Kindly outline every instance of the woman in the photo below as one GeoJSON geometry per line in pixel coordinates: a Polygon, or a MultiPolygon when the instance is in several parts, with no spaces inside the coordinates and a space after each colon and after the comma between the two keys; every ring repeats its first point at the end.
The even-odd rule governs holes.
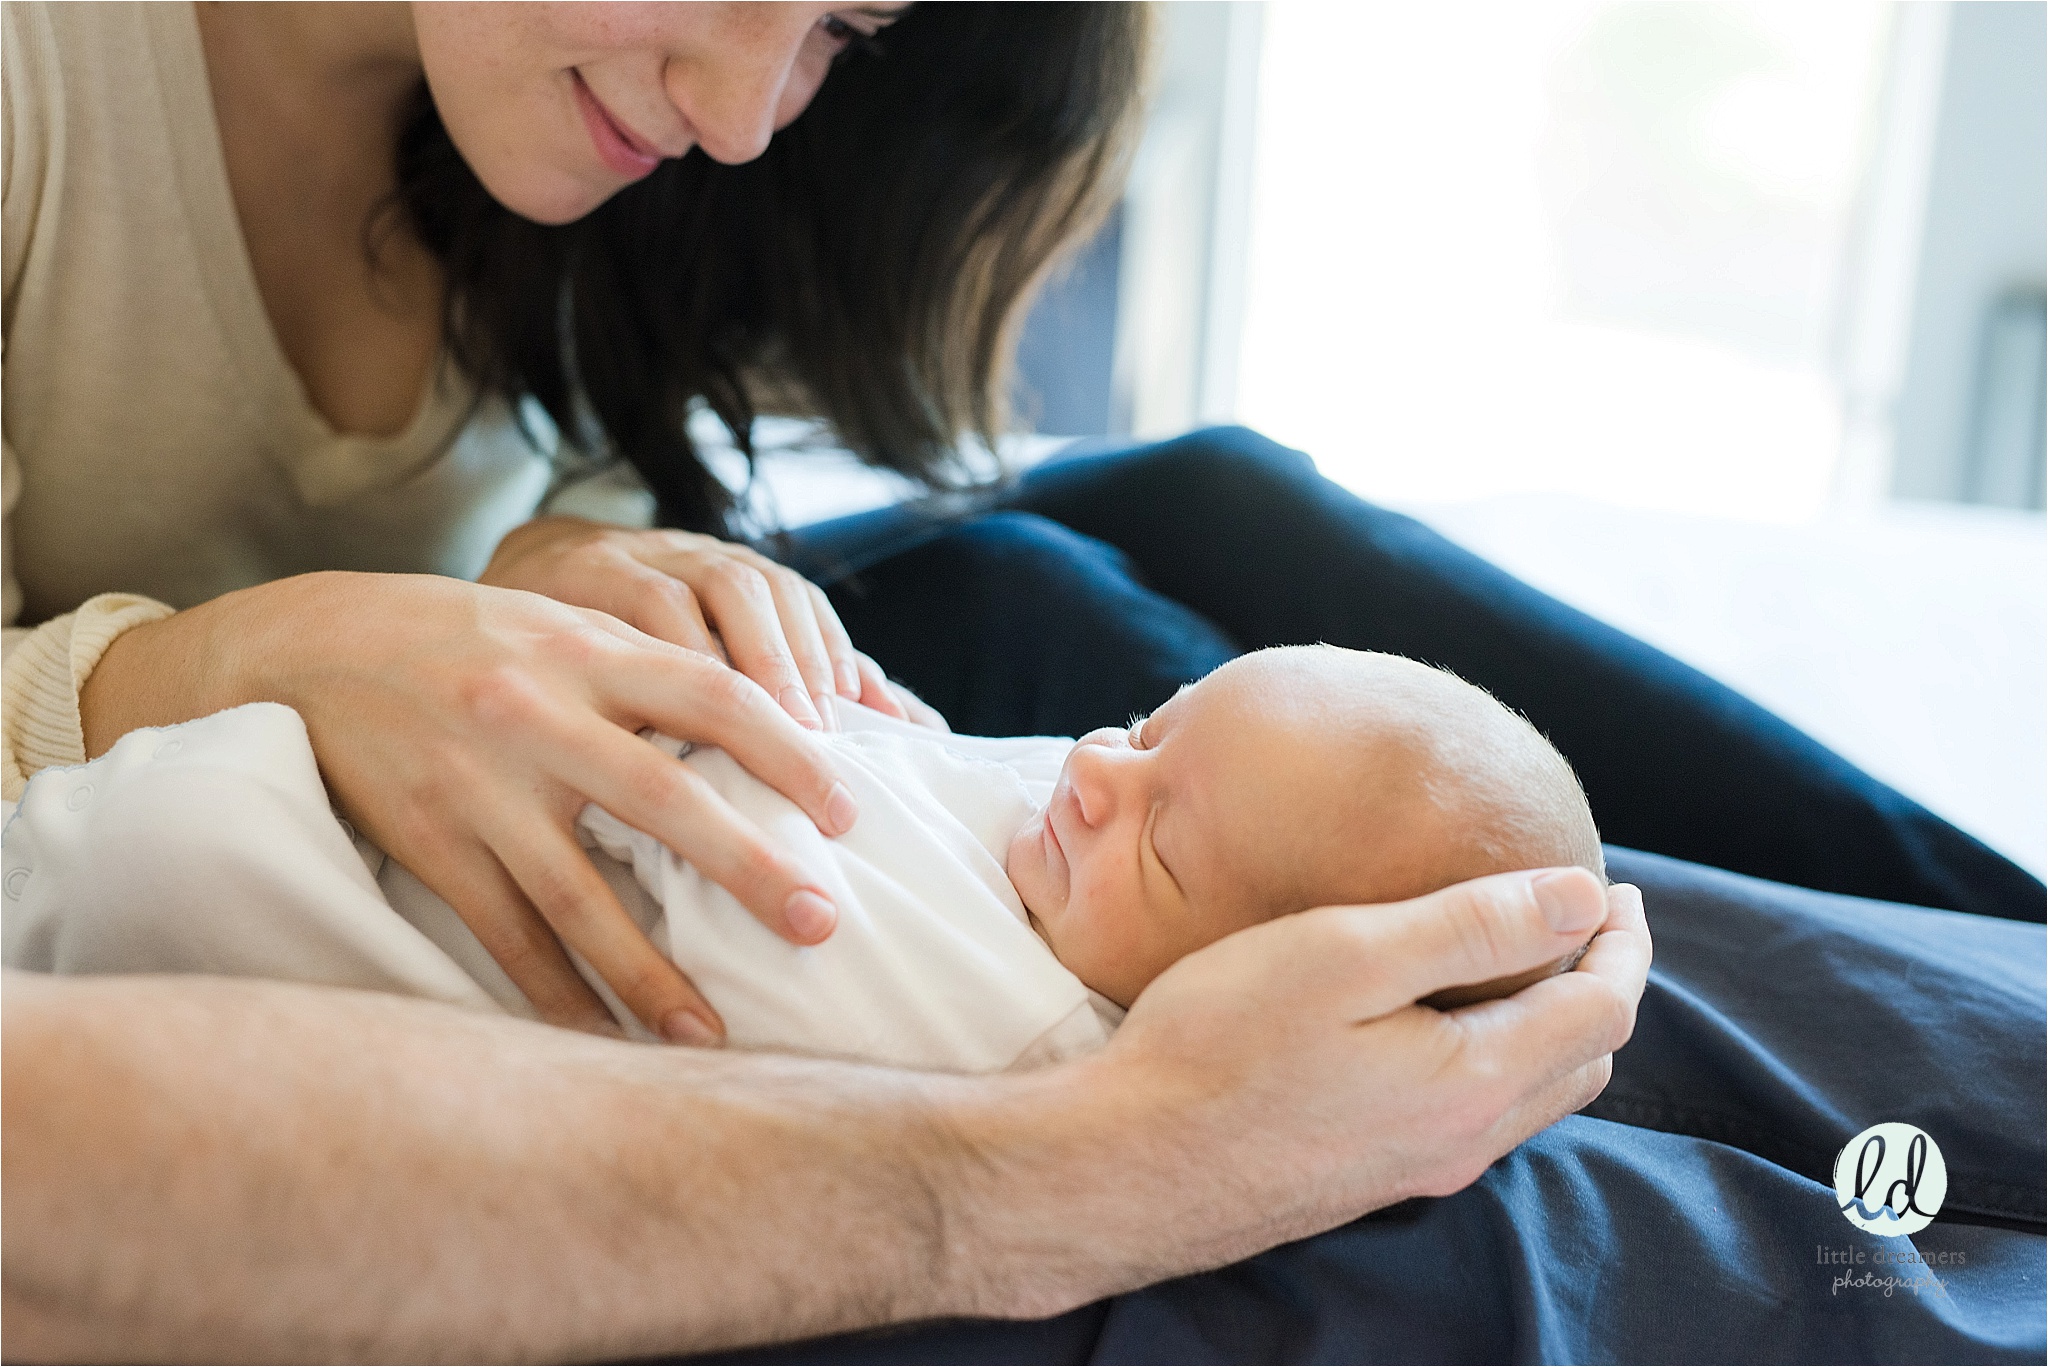
{"type": "Polygon", "coordinates": [[[1452,665],[1531,713],[1580,767],[1611,836],[1792,881],[2038,918],[2038,884],[1713,685],[1320,482],[1302,459],[1238,432],[1060,462],[994,492],[964,521],[913,507],[797,534],[781,550],[810,580],[717,536],[728,495],[693,457],[682,418],[701,399],[743,435],[772,382],[824,414],[865,457],[943,485],[961,432],[995,433],[1008,336],[1031,282],[1101,207],[1129,139],[1144,18],[1132,6],[238,7],[8,11],[6,231],[9,620],[42,623],[7,645],[8,780],[102,752],[119,735],[261,697],[297,706],[341,810],[454,904],[549,1020],[601,1030],[609,1019],[567,961],[572,948],[670,1039],[707,1041],[716,1018],[625,918],[568,833],[586,800],[662,837],[794,941],[829,935],[833,910],[769,845],[630,735],[645,725],[725,746],[833,831],[854,820],[803,737],[822,691],[908,712],[884,665],[973,730],[1072,730],[1145,706],[1239,648],[1311,638],[1404,651],[1452,665]],[[519,437],[542,413],[576,447],[629,459],[680,532],[632,533],[534,514],[551,474],[519,437]],[[1713,784],[1734,775],[1756,799],[1732,824],[1713,784]]]}
{"type": "Polygon", "coordinates": [[[813,695],[836,692],[900,713],[906,705],[851,643],[822,592],[748,548],[702,535],[623,536],[573,519],[531,518],[550,473],[506,413],[522,397],[637,465],[674,524],[717,530],[730,494],[695,461],[681,419],[700,395],[744,433],[760,368],[778,364],[863,448],[915,474],[945,477],[959,431],[991,427],[1006,326],[1055,249],[1091,218],[1111,184],[1135,109],[1141,9],[942,7],[898,21],[903,5],[617,8],[349,7],[18,13],[10,37],[7,224],[9,620],[43,623],[8,649],[9,780],[101,752],[120,734],[265,695],[298,705],[342,810],[452,901],[549,1020],[601,1029],[609,1019],[560,948],[579,950],[645,1021],[691,1043],[715,1038],[716,1016],[627,920],[568,832],[589,799],[663,834],[779,932],[803,943],[829,934],[834,908],[776,848],[631,737],[644,724],[726,746],[835,832],[856,817],[798,730],[819,723],[813,695]],[[843,64],[822,107],[762,155],[843,64]],[[307,574],[319,570],[445,571],[455,578],[307,574]],[[763,694],[710,667],[720,647],[763,694]]]}

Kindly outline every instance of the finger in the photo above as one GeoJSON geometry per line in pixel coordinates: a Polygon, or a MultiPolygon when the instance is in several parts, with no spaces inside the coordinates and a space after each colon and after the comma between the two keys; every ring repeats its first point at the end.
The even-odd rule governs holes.
{"type": "Polygon", "coordinates": [[[761,686],[797,723],[815,730],[823,726],[808,683],[791,652],[776,593],[767,576],[752,565],[732,555],[690,555],[687,573],[679,564],[677,577],[686,579],[697,591],[710,625],[720,636],[734,668],[761,686]]]}
{"type": "Polygon", "coordinates": [[[621,1034],[609,1010],[572,965],[554,931],[492,852],[481,844],[464,844],[461,848],[437,850],[435,858],[410,849],[392,852],[432,890],[446,900],[543,1020],[554,1025],[600,1034],[621,1034]]]}
{"type": "Polygon", "coordinates": [[[1556,1079],[1620,1049],[1631,1036],[1649,965],[1649,943],[1638,892],[1627,885],[1617,885],[1610,916],[1576,969],[1535,983],[1510,997],[1461,1008],[1449,1014],[1465,1036],[1464,1047],[1495,1062],[1485,1070],[1499,1076],[1556,1079]]]}
{"type": "Polygon", "coordinates": [[[1353,952],[1332,954],[1318,972],[1349,975],[1353,1008],[1365,1019],[1375,1018],[1440,991],[1524,973],[1575,951],[1606,913],[1604,891],[1597,877],[1581,867],[1491,875],[1404,902],[1380,906],[1324,908],[1308,913],[1346,932],[1353,952]]]}
{"type": "Polygon", "coordinates": [[[1616,883],[1606,889],[1606,918],[1576,969],[1599,973],[1626,988],[1632,981],[1637,996],[1644,985],[1653,957],[1653,945],[1640,888],[1628,883],[1616,883]]]}
{"type": "Polygon", "coordinates": [[[862,705],[900,720],[910,720],[909,713],[900,696],[878,664],[862,653],[856,661],[861,683],[859,699],[862,705]]]}
{"type": "MultiPolygon", "coordinates": [[[[831,718],[823,699],[837,694],[836,673],[817,610],[822,597],[803,576],[750,547],[726,545],[722,550],[750,565],[766,579],[775,603],[786,643],[815,705],[830,727],[831,718]]],[[[831,613],[828,602],[824,611],[831,613]]]]}
{"type": "Polygon", "coordinates": [[[1507,1110],[1496,1128],[1505,1152],[1564,1117],[1582,1110],[1598,1097],[1612,1075],[1612,1055],[1602,1055],[1531,1090],[1507,1110]]]}
{"type": "Polygon", "coordinates": [[[1603,1056],[1531,1089],[1512,1103],[1466,1145],[1449,1144],[1444,1147],[1445,1167],[1430,1180],[1425,1180],[1414,1194],[1438,1197],[1449,1196],[1475,1182],[1496,1160],[1544,1129],[1590,1104],[1603,1090],[1612,1072],[1611,1056],[1603,1056]]]}
{"type": "MultiPolygon", "coordinates": [[[[723,748],[747,770],[796,803],[828,837],[849,831],[858,817],[858,807],[819,739],[803,730],[748,677],[696,655],[650,650],[622,652],[597,681],[607,715],[630,721],[630,729],[650,725],[666,734],[723,748]]],[[[644,766],[646,746],[613,726],[599,749],[588,734],[564,746],[581,771],[589,772],[592,756],[634,756],[644,766]]],[[[658,831],[601,802],[622,820],[658,836],[658,831]]],[[[598,801],[597,791],[572,780],[579,791],[598,801]]]]}
{"type": "Polygon", "coordinates": [[[656,947],[622,907],[578,843],[567,832],[543,819],[491,832],[498,857],[562,944],[574,949],[642,1023],[670,1042],[705,1046],[718,1044],[725,1030],[719,1016],[676,965],[656,947]]]}
{"type": "Polygon", "coordinates": [[[906,712],[906,720],[939,732],[950,734],[951,728],[945,717],[910,690],[900,684],[892,684],[892,693],[906,712]]]}
{"type": "MultiPolygon", "coordinates": [[[[577,789],[621,821],[654,837],[739,901],[762,924],[789,942],[802,945],[824,941],[836,926],[837,911],[828,893],[754,823],[739,813],[698,774],[662,752],[612,727],[602,727],[589,742],[599,761],[569,778],[577,789]]],[[[638,935],[621,908],[619,918],[638,935]]]]}
{"type": "Polygon", "coordinates": [[[785,642],[821,716],[826,718],[828,705],[821,700],[838,694],[834,664],[823,633],[811,585],[798,574],[755,552],[749,557],[767,580],[783,630],[785,642]]]}
{"type": "Polygon", "coordinates": [[[815,618],[824,640],[825,648],[830,658],[834,683],[839,696],[856,701],[861,698],[863,686],[859,665],[860,656],[823,589],[805,579],[804,584],[811,597],[815,618]]]}
{"type": "Polygon", "coordinates": [[[627,557],[617,576],[606,576],[600,600],[587,605],[606,612],[647,635],[684,648],[722,659],[695,593],[688,584],[642,562],[627,557]]]}

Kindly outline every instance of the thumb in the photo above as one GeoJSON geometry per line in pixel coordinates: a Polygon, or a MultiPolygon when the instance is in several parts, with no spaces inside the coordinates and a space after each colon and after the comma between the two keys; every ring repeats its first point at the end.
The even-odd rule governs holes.
{"type": "Polygon", "coordinates": [[[1584,868],[1566,867],[1486,876],[1403,902],[1376,906],[1328,908],[1310,915],[1332,915],[1346,919],[1372,972],[1359,975],[1354,1009],[1361,1020],[1382,1016],[1444,990],[1522,974],[1558,960],[1580,947],[1607,915],[1607,899],[1600,878],[1584,868]]]}

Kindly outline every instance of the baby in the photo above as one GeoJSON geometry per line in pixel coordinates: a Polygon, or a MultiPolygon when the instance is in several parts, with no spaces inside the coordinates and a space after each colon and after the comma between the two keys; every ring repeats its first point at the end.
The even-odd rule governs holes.
{"type": "MultiPolygon", "coordinates": [[[[1126,1008],[1152,979],[1184,955],[1248,926],[1316,905],[1402,901],[1486,873],[1575,864],[1604,875],[1600,842],[1585,797],[1566,761],[1531,726],[1482,691],[1448,674],[1404,658],[1324,647],[1261,650],[1225,665],[1127,729],[1094,731],[1073,745],[1049,801],[1024,824],[1009,846],[1005,869],[1039,933],[1063,963],[1095,990],[1126,1008]]],[[[1462,999],[1513,991],[1517,981],[1475,985],[1462,999]]]]}
{"type": "MultiPolygon", "coordinates": [[[[730,1043],[965,1072],[1032,1066],[1099,1048],[1145,985],[1178,959],[1241,928],[1314,905],[1397,901],[1490,872],[1574,863],[1601,872],[1599,837],[1570,767],[1528,724],[1454,676],[1396,657],[1312,646],[1261,651],[1226,665],[1130,727],[1081,737],[1001,740],[939,735],[848,706],[825,743],[863,813],[853,830],[834,840],[722,752],[661,742],[798,859],[833,896],[840,925],[824,944],[797,948],[777,938],[682,859],[594,807],[578,823],[601,871],[646,932],[681,965],[725,1020],[730,1043]]],[[[134,733],[93,764],[36,776],[6,834],[5,960],[14,967],[67,972],[176,971],[274,977],[410,993],[481,1009],[532,1015],[531,1007],[445,902],[334,819],[297,714],[261,703],[160,731],[134,733]]],[[[1535,975],[1444,993],[1438,1005],[1509,991],[1535,975]]],[[[585,972],[626,1026],[638,1028],[600,981],[585,972]]]]}

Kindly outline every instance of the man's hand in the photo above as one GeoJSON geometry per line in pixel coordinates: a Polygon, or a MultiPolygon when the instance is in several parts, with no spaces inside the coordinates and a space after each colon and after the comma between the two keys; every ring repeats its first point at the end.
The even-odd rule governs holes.
{"type": "Polygon", "coordinates": [[[1104,1053],[1034,1075],[942,1077],[818,1061],[636,1046],[374,994],[202,978],[8,978],[4,998],[5,1344],[8,1358],[596,1360],[699,1352],[960,1313],[1030,1316],[1229,1261],[1412,1195],[1456,1190],[1521,1139],[1594,1096],[1631,1027],[1650,952],[1635,890],[1609,889],[1606,924],[1579,968],[1500,1000],[1441,1014],[1413,1002],[1444,987],[1521,972],[1574,948],[1602,911],[1596,881],[1576,872],[1495,877],[1393,907],[1324,909],[1254,928],[1188,958],[1153,983],[1104,1053]]]}
{"type": "Polygon", "coordinates": [[[1456,1192],[1525,1138],[1592,1100],[1608,1080],[1612,1053],[1629,1038],[1652,954],[1639,891],[1625,884],[1606,889],[1582,868],[1492,876],[1391,906],[1321,908],[1247,929],[1181,961],[1145,990],[1107,1051],[1073,1068],[1044,1075],[1040,1125],[1020,1128],[1005,1111],[996,1132],[968,1131],[992,1174],[1035,1168],[1081,1212],[1119,1271],[1079,1264],[1058,1230],[1020,1228],[1002,1210],[980,1210],[993,1243],[976,1251],[970,1277],[989,1270],[1009,1284],[984,1286],[999,1314],[1048,1314],[1108,1291],[1227,1262],[1414,1196],[1456,1192]],[[1521,973],[1572,953],[1597,925],[1600,933],[1576,968],[1501,999],[1444,1012],[1415,1004],[1437,990],[1521,973]],[[1076,1148],[1125,1157],[1089,1167],[1076,1148]],[[1149,1265],[1136,1245],[1159,1238],[1149,1265]]]}

